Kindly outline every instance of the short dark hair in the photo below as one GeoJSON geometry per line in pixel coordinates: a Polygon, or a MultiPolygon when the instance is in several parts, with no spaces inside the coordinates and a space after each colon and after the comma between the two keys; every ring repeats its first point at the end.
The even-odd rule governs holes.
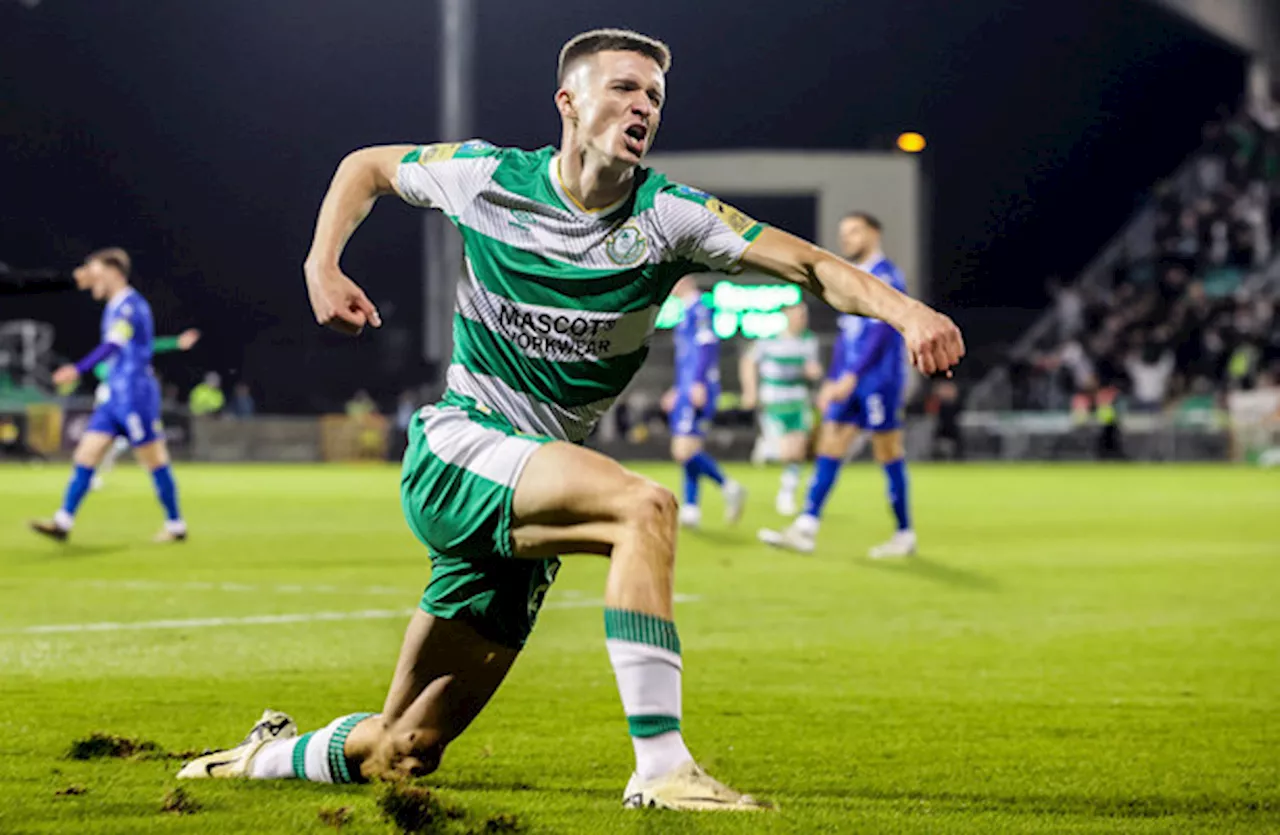
{"type": "Polygon", "coordinates": [[[557,76],[557,83],[562,85],[569,70],[580,60],[603,51],[628,51],[647,56],[656,62],[664,73],[670,70],[671,54],[669,47],[661,41],[631,30],[612,28],[603,28],[580,33],[566,42],[560,51],[557,76]]]}
{"type": "Polygon", "coordinates": [[[118,270],[127,280],[131,274],[131,259],[126,251],[118,247],[110,247],[94,251],[86,258],[86,262],[91,261],[99,261],[118,270]]]}
{"type": "Polygon", "coordinates": [[[875,216],[865,211],[859,210],[855,210],[847,213],[842,219],[857,219],[861,220],[868,226],[878,232],[882,232],[883,226],[880,220],[875,216]]]}

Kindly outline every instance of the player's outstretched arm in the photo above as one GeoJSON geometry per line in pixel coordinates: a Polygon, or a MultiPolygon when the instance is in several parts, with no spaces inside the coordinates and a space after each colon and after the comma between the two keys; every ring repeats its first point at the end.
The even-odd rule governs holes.
{"type": "Polygon", "coordinates": [[[313,311],[319,323],[352,335],[359,334],[367,323],[379,328],[381,321],[377,310],[362,290],[341,271],[339,261],[347,241],[368,214],[379,196],[395,192],[396,173],[400,162],[415,146],[402,145],[364,148],[348,154],[339,165],[321,205],[310,250],[304,264],[304,274],[313,311]]]}
{"type": "Polygon", "coordinates": [[[765,228],[742,257],[742,264],[801,286],[842,312],[882,319],[903,334],[912,362],[922,373],[929,374],[950,369],[966,353],[960,331],[948,317],[899,292],[870,274],[857,268],[830,252],[800,238],[775,228],[765,228]]]}

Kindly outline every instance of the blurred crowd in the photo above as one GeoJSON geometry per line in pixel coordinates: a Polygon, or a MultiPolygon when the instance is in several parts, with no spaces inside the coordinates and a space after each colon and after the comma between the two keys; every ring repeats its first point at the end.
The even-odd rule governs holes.
{"type": "Polygon", "coordinates": [[[1205,127],[1203,144],[1183,177],[1159,185],[1153,193],[1153,210],[1137,244],[1131,240],[1105,280],[1067,285],[1055,279],[1049,282],[1053,321],[1038,343],[1015,357],[1010,369],[1015,409],[1071,409],[1083,397],[1122,398],[1130,411],[1159,411],[1184,398],[1222,397],[1228,391],[1275,384],[1280,375],[1280,321],[1276,308],[1280,293],[1280,272],[1273,251],[1280,222],[1280,107],[1255,105],[1205,127]]]}

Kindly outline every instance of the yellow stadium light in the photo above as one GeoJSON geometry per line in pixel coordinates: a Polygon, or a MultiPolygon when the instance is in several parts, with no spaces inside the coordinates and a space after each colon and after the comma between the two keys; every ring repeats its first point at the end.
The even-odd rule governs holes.
{"type": "Polygon", "coordinates": [[[926,141],[922,134],[915,132],[904,132],[897,137],[897,147],[902,151],[909,153],[917,153],[923,150],[926,146],[926,141]]]}

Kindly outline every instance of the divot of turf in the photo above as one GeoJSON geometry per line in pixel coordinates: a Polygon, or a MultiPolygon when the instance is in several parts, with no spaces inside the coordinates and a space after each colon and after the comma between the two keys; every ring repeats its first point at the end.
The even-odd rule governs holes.
{"type": "Polygon", "coordinates": [[[167,792],[163,797],[160,812],[182,815],[196,814],[202,806],[181,787],[175,787],[167,792]]]}
{"type": "Polygon", "coordinates": [[[471,830],[478,835],[513,835],[526,831],[517,816],[507,813],[500,813],[487,818],[478,830],[471,830]]]}
{"type": "Polygon", "coordinates": [[[353,819],[353,811],[351,807],[347,806],[341,807],[322,807],[318,812],[318,818],[322,823],[339,831],[353,819]]]}
{"type": "Polygon", "coordinates": [[[124,758],[165,756],[163,749],[154,742],[129,738],[95,731],[85,738],[76,740],[72,743],[67,753],[68,758],[78,760],[87,760],[103,758],[124,758]]]}
{"type": "Polygon", "coordinates": [[[463,818],[465,814],[460,808],[443,803],[429,787],[404,782],[386,782],[379,791],[378,805],[384,817],[390,821],[403,833],[422,833],[426,835],[446,835],[450,830],[449,822],[463,818]]]}
{"type": "Polygon", "coordinates": [[[83,795],[87,793],[88,789],[84,786],[76,784],[72,784],[55,792],[55,796],[72,796],[83,795]]]}

